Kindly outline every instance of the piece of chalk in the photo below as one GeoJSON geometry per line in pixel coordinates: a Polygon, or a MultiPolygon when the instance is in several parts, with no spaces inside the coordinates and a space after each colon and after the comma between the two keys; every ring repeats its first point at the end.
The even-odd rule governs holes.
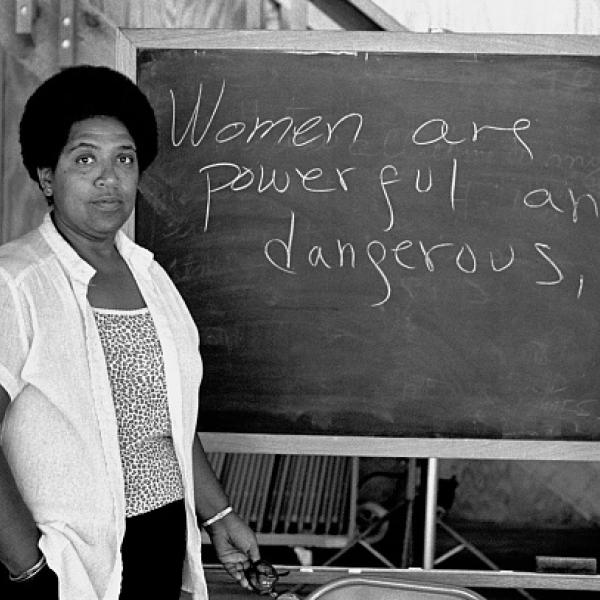
{"type": "Polygon", "coordinates": [[[577,557],[536,556],[536,571],[542,573],[568,573],[591,574],[596,574],[597,570],[596,558],[577,557]]]}

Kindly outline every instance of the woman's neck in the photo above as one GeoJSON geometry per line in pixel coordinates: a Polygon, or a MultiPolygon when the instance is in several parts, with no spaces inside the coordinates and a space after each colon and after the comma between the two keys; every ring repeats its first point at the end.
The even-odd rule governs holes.
{"type": "Polygon", "coordinates": [[[115,234],[95,239],[88,238],[74,231],[64,224],[56,215],[53,210],[50,215],[52,221],[56,229],[61,236],[75,251],[81,258],[97,270],[105,270],[122,262],[122,259],[115,245],[115,234]]]}

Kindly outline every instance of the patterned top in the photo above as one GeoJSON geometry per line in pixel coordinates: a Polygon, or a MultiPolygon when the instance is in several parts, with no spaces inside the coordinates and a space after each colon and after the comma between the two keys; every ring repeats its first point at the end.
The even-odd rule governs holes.
{"type": "Polygon", "coordinates": [[[136,310],[117,310],[93,308],[106,361],[116,412],[120,450],[125,486],[126,516],[130,517],[150,511],[182,498],[184,494],[181,473],[173,445],[162,350],[150,312],[147,308],[136,310]]]}

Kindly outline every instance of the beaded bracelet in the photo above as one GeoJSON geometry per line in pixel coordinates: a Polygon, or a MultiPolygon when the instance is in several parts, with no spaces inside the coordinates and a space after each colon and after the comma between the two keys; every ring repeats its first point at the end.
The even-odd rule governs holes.
{"type": "Polygon", "coordinates": [[[212,517],[208,519],[201,523],[202,527],[207,527],[222,519],[233,511],[233,509],[231,506],[227,506],[226,508],[218,512],[212,517]]]}
{"type": "Polygon", "coordinates": [[[47,564],[46,559],[44,555],[31,567],[20,574],[15,576],[9,573],[9,579],[11,582],[18,583],[26,581],[32,578],[40,572],[47,564]]]}

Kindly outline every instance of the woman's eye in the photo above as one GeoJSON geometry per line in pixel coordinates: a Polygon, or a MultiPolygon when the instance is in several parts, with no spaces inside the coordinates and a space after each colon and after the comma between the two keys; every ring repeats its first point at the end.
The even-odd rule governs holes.
{"type": "Polygon", "coordinates": [[[121,155],[119,158],[119,162],[124,165],[133,165],[135,162],[135,155],[131,155],[127,154],[129,155],[121,155]]]}
{"type": "Polygon", "coordinates": [[[92,164],[94,162],[94,158],[92,156],[88,155],[84,155],[77,157],[75,160],[76,164],[87,166],[92,164]]]}

